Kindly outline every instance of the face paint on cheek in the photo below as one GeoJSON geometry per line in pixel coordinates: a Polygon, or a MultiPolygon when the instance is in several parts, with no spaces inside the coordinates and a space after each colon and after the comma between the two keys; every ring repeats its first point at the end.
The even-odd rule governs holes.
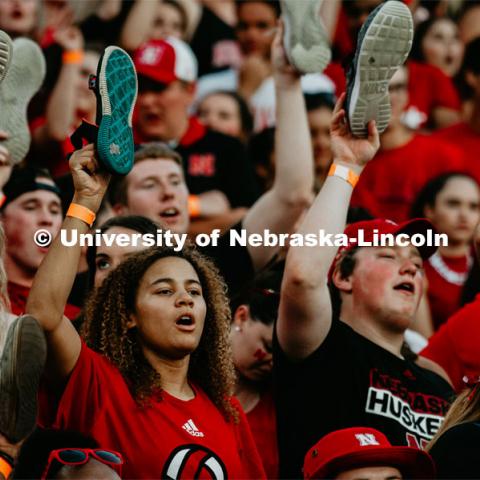
{"type": "Polygon", "coordinates": [[[263,360],[266,357],[267,353],[267,352],[260,348],[256,350],[253,356],[254,356],[255,359],[259,361],[263,360]]]}

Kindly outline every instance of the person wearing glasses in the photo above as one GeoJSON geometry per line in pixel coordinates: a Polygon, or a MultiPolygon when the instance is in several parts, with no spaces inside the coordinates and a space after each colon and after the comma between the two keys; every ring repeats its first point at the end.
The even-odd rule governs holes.
{"type": "Polygon", "coordinates": [[[118,452],[102,448],[94,439],[75,431],[65,430],[57,430],[37,428],[24,442],[19,452],[14,473],[12,479],[83,479],[120,480],[122,476],[122,466],[124,462],[122,455],[118,452]]]}
{"type": "MultiPolygon", "coordinates": [[[[75,430],[92,437],[105,449],[122,452],[125,459],[124,478],[181,478],[208,475],[218,478],[265,478],[263,468],[244,414],[239,404],[231,397],[234,389],[234,368],[228,345],[230,318],[225,286],[213,265],[190,246],[176,253],[172,248],[156,247],[132,255],[110,273],[86,304],[83,340],[62,312],[75,277],[81,249],[79,245],[66,247],[57,236],[35,278],[26,310],[37,319],[46,334],[48,354],[40,400],[40,424],[47,427],[75,430]]],[[[101,203],[110,179],[97,163],[93,145],[89,145],[71,155],[70,164],[75,190],[73,201],[62,227],[69,237],[75,228],[79,234],[87,232],[101,203]]]]}

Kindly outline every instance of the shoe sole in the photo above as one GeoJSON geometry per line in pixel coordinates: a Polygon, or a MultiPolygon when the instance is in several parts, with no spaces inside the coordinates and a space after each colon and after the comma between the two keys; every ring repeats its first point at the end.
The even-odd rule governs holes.
{"type": "Polygon", "coordinates": [[[13,46],[10,37],[4,32],[0,30],[0,83],[2,82],[9,68],[11,62],[13,46]]]}
{"type": "Polygon", "coordinates": [[[137,77],[133,62],[128,54],[120,48],[111,46],[106,49],[99,63],[97,74],[97,124],[99,128],[97,142],[97,149],[99,157],[105,167],[112,173],[126,175],[133,166],[134,146],[132,124],[132,119],[137,93],[137,77]]]}
{"type": "Polygon", "coordinates": [[[31,138],[27,120],[27,108],[31,99],[40,88],[45,77],[46,67],[44,56],[39,46],[34,42],[25,38],[17,38],[13,43],[12,61],[3,81],[0,85],[0,129],[5,131],[9,134],[9,138],[1,143],[9,150],[12,165],[18,164],[23,160],[29,151],[31,138]]]}
{"type": "Polygon", "coordinates": [[[382,133],[388,126],[391,113],[388,85],[390,80],[394,74],[407,58],[411,48],[413,39],[413,22],[408,6],[396,0],[390,0],[378,7],[364,25],[359,34],[358,45],[353,64],[353,72],[354,82],[351,86],[352,75],[349,75],[349,85],[347,89],[347,99],[346,106],[351,132],[358,137],[366,137],[368,133],[368,121],[376,120],[378,132],[382,133]]]}
{"type": "Polygon", "coordinates": [[[281,0],[282,17],[284,21],[285,29],[283,42],[286,54],[289,61],[297,70],[303,73],[321,73],[331,60],[331,53],[327,37],[319,15],[320,6],[323,0],[281,0]]]}
{"type": "Polygon", "coordinates": [[[3,354],[0,363],[0,432],[9,439],[12,443],[16,443],[26,437],[33,429],[36,423],[37,411],[37,396],[40,380],[43,373],[47,351],[47,347],[43,329],[32,316],[24,315],[14,321],[8,331],[3,354]]]}

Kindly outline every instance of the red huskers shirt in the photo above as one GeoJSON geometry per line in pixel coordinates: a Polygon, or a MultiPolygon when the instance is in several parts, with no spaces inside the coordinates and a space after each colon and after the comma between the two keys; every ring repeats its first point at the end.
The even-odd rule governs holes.
{"type": "Polygon", "coordinates": [[[43,386],[41,391],[40,422],[54,428],[72,429],[91,436],[97,440],[102,447],[119,451],[124,457],[123,478],[149,479],[158,478],[178,479],[183,478],[221,479],[234,478],[266,478],[246,418],[237,401],[233,399],[240,415],[240,424],[228,423],[219,410],[199,387],[193,386],[196,398],[184,402],[163,391],[163,400],[156,401],[149,407],[139,407],[134,400],[120,372],[105,358],[82,344],[81,354],[57,406],[53,416],[48,411],[54,401],[43,386]]]}
{"type": "Polygon", "coordinates": [[[373,160],[367,164],[353,193],[352,200],[352,206],[360,206],[365,208],[376,217],[383,218],[388,218],[397,222],[402,222],[408,219],[412,204],[416,197],[427,181],[443,173],[450,171],[461,171],[465,170],[461,151],[452,145],[425,135],[416,134],[407,144],[397,148],[387,150],[383,149],[379,150],[373,160]]]}
{"type": "Polygon", "coordinates": [[[465,375],[472,376],[480,376],[480,350],[479,346],[480,330],[480,295],[478,295],[473,302],[465,306],[449,319],[429,340],[427,347],[422,351],[421,355],[438,363],[448,374],[456,391],[460,391],[466,387],[462,379],[465,375]]]}

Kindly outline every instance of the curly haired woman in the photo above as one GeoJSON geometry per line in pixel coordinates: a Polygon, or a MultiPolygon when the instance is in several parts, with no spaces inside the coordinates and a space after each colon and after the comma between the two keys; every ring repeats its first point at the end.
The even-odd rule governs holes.
{"type": "MultiPolygon", "coordinates": [[[[42,423],[54,427],[76,430],[91,436],[104,446],[122,452],[125,458],[124,478],[264,478],[264,473],[242,410],[230,397],[233,391],[234,371],[228,344],[229,312],[224,285],[213,266],[191,247],[178,252],[165,248],[153,248],[132,256],[110,274],[87,304],[85,323],[85,344],[62,312],[74,279],[81,247],[65,247],[57,237],[37,273],[26,310],[36,317],[46,332],[48,352],[40,415],[42,423]]],[[[75,189],[74,210],[70,209],[62,227],[68,233],[76,228],[79,234],[87,233],[93,213],[97,211],[109,182],[109,176],[100,170],[95,159],[93,146],[89,145],[71,156],[70,163],[75,189]]]]}

